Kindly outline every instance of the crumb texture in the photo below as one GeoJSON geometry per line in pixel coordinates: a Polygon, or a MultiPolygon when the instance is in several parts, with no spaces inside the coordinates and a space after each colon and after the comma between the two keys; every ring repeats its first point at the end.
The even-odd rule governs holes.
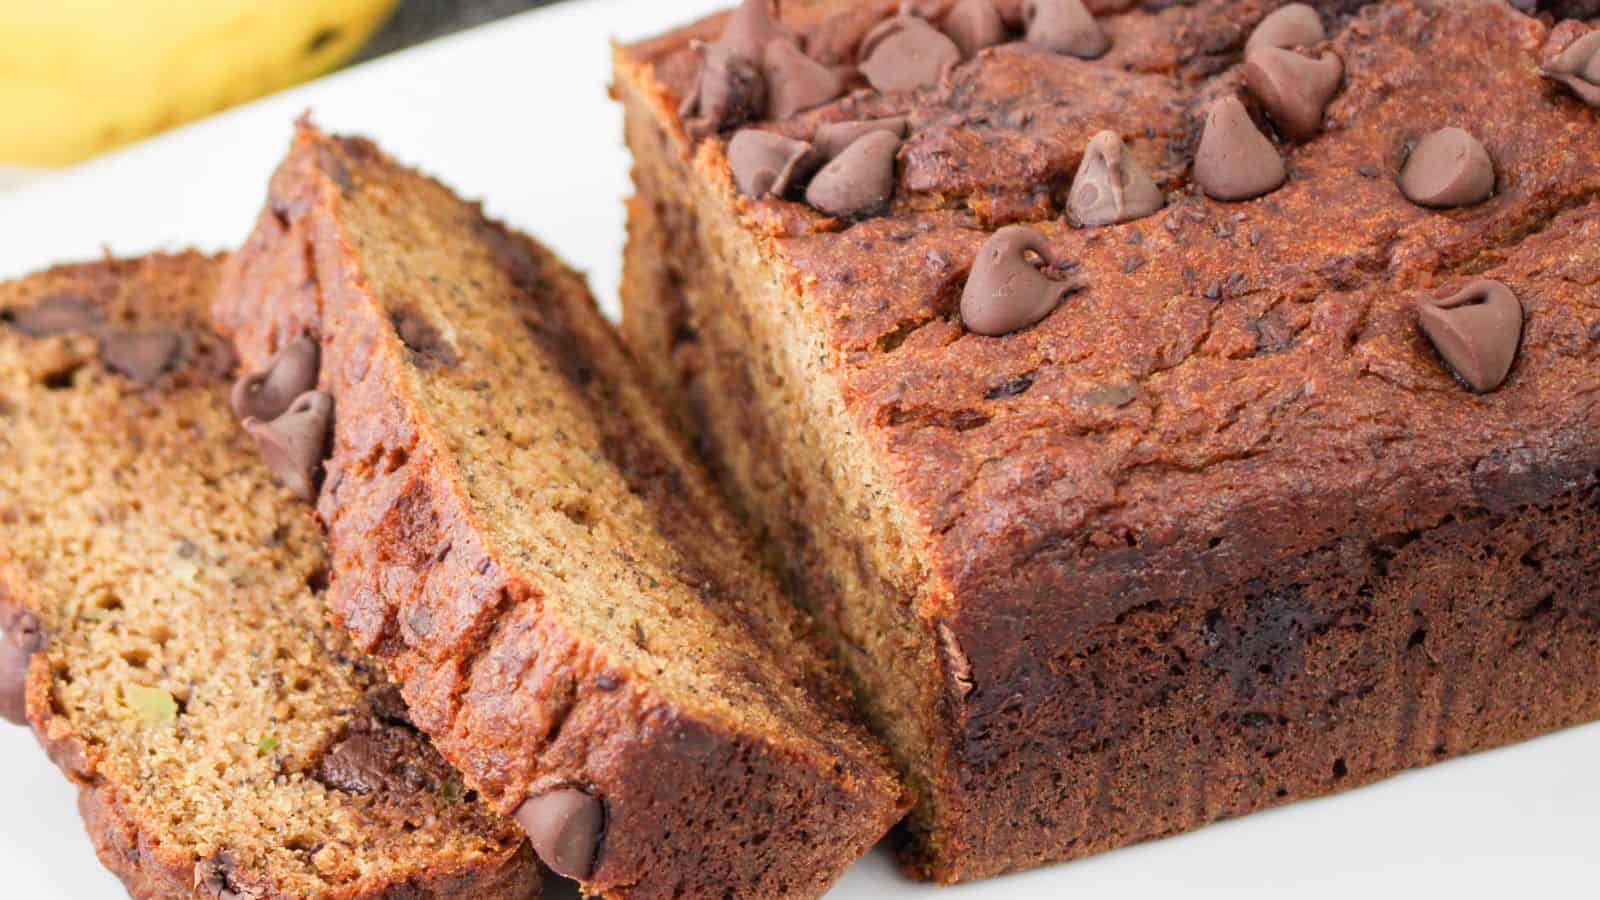
{"type": "Polygon", "coordinates": [[[538,896],[538,869],[519,831],[478,802],[411,723],[380,670],[325,620],[322,599],[329,573],[319,534],[302,507],[275,485],[227,406],[233,353],[206,321],[220,261],[191,254],[61,267],[0,286],[0,511],[0,606],[38,618],[47,643],[31,660],[27,688],[28,714],[43,744],[81,791],[81,808],[98,853],[136,897],[360,898],[476,896],[520,900],[538,896]],[[176,351],[136,382],[104,364],[105,347],[125,335],[168,335],[176,351]],[[74,311],[67,323],[40,319],[48,309],[74,311]]]}

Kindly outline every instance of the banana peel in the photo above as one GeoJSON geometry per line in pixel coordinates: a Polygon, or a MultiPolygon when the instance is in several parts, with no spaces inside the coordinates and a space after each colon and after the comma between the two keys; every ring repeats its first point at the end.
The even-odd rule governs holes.
{"type": "Polygon", "coordinates": [[[73,163],[120,145],[320,75],[348,59],[385,20],[398,0],[30,0],[0,0],[0,165],[49,166],[73,163]]]}

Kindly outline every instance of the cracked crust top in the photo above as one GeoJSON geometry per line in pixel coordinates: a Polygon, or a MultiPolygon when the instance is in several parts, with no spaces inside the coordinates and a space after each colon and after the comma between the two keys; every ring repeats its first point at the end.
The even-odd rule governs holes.
{"type": "MultiPolygon", "coordinates": [[[[895,211],[849,226],[793,203],[726,197],[769,242],[807,312],[826,332],[851,412],[926,532],[932,559],[961,608],[945,610],[961,633],[985,623],[1010,635],[1066,633],[1112,617],[1142,596],[1168,595],[1321,545],[1333,533],[1402,531],[1439,520],[1460,505],[1495,506],[1555,494],[1592,468],[1600,431],[1596,407],[1600,209],[1600,114],[1539,75],[1550,24],[1496,0],[1317,3],[1346,72],[1319,137],[1281,148],[1291,175],[1286,186],[1253,203],[1217,203],[1190,186],[1187,173],[1207,102],[1241,87],[1239,52],[1254,23],[1278,3],[1208,0],[1189,6],[1154,4],[1101,19],[1115,45],[1092,63],[1013,44],[989,51],[913,95],[854,94],[775,127],[806,137],[817,121],[908,113],[912,132],[901,152],[895,211]],[[1036,327],[997,339],[964,332],[955,309],[974,256],[992,228],[1017,220],[1035,224],[1084,286],[1036,327]],[[1528,310],[1522,350],[1507,385],[1478,397],[1456,384],[1416,327],[1415,298],[1480,277],[1506,282],[1528,310]],[[1169,195],[1163,212],[1125,225],[1073,230],[1061,215],[1067,184],[1091,135],[1116,129],[1169,195]],[[1447,124],[1470,129],[1491,153],[1498,174],[1494,197],[1479,205],[1441,213],[1408,203],[1395,183],[1409,145],[1447,124]]],[[[818,1],[782,5],[817,53],[847,57],[861,30],[892,10],[818,1]]],[[[684,83],[683,40],[721,27],[716,19],[625,51],[654,74],[665,98],[684,83]]],[[[699,164],[725,170],[719,139],[698,146],[699,164]]]]}

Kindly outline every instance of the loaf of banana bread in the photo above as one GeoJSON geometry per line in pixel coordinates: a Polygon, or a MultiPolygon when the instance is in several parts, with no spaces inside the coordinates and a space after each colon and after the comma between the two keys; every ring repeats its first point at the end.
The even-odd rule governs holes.
{"type": "MultiPolygon", "coordinates": [[[[534,242],[495,223],[436,182],[392,161],[366,140],[330,137],[303,122],[253,234],[229,262],[215,312],[252,374],[244,393],[266,396],[309,354],[320,354],[320,387],[332,404],[332,455],[291,454],[285,477],[314,497],[333,555],[332,609],[362,649],[384,659],[419,724],[494,806],[521,821],[543,861],[593,894],[620,897],[816,897],[905,812],[904,795],[884,750],[847,712],[848,690],[796,610],[764,572],[709,480],[673,432],[579,276],[534,242]]],[[[287,430],[262,446],[293,449],[297,435],[287,430]]]]}
{"type": "Polygon", "coordinates": [[[877,0],[750,0],[733,12],[615,52],[615,83],[636,165],[624,288],[624,332],[656,385],[700,434],[700,447],[833,642],[877,731],[887,738],[918,799],[902,841],[913,873],[948,883],[1083,856],[1600,717],[1600,203],[1600,43],[1590,2],[1165,0],[877,0]]]}
{"type": "Polygon", "coordinates": [[[301,504],[277,487],[228,407],[234,354],[207,322],[221,261],[193,253],[63,266],[0,286],[0,672],[0,718],[30,723],[51,756],[80,789],[80,808],[99,856],[137,898],[531,898],[539,895],[538,866],[520,830],[478,801],[412,724],[376,663],[357,652],[321,610],[329,565],[315,526],[301,504]]]}

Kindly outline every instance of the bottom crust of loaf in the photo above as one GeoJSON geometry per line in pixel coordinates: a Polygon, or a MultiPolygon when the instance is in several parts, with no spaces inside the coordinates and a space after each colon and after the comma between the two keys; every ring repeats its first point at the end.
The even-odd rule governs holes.
{"type": "MultiPolygon", "coordinates": [[[[1081,655],[1064,662],[1080,690],[1052,691],[1077,725],[1046,734],[1013,717],[1010,734],[982,736],[991,745],[1034,748],[989,759],[970,733],[938,724],[944,752],[901,758],[921,801],[899,843],[908,873],[940,882],[965,881],[1098,853],[1260,810],[1373,782],[1408,769],[1511,743],[1600,718],[1600,555],[1592,537],[1600,527],[1600,489],[1589,476],[1576,491],[1498,510],[1471,509],[1428,529],[1373,543],[1352,537],[1285,564],[1270,581],[1138,608],[1093,630],[1081,655]],[[962,762],[950,773],[935,764],[943,754],[962,762]]],[[[660,189],[632,201],[623,295],[626,334],[655,384],[671,397],[740,506],[779,541],[792,578],[822,607],[853,599],[827,596],[831,578],[818,567],[816,548],[847,534],[851,523],[820,521],[807,498],[830,489],[805,449],[781,439],[801,428],[784,386],[807,377],[749,354],[772,337],[738,295],[741,279],[701,242],[708,226],[688,195],[660,189]],[[789,487],[774,494],[772,470],[784,471],[789,487]]],[[[670,183],[647,175],[664,157],[643,156],[647,187],[670,183]]],[[[841,645],[841,657],[859,667],[880,665],[841,645]]]]}
{"type": "MultiPolygon", "coordinates": [[[[78,808],[100,862],[121,881],[133,900],[180,900],[187,897],[214,900],[293,900],[287,896],[235,890],[228,886],[226,870],[217,868],[215,862],[197,865],[180,851],[161,848],[153,832],[142,824],[138,813],[118,792],[113,784],[79,781],[78,808]]],[[[451,869],[430,871],[401,883],[387,886],[379,892],[353,896],[414,900],[454,900],[468,896],[476,900],[527,900],[539,896],[539,874],[531,853],[525,848],[492,864],[474,864],[451,869]]]]}

